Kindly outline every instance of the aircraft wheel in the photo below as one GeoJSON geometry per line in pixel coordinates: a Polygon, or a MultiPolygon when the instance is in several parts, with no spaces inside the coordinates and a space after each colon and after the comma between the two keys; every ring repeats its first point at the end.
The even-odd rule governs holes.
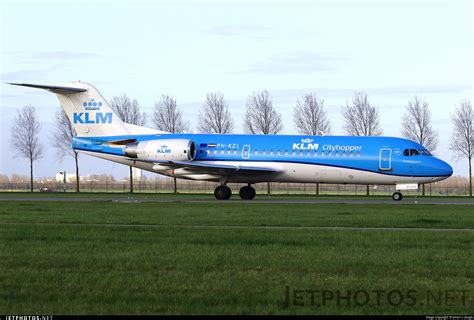
{"type": "Polygon", "coordinates": [[[397,191],[398,192],[393,193],[392,198],[394,201],[398,201],[402,200],[403,196],[402,193],[401,193],[397,191]]]}
{"type": "Polygon", "coordinates": [[[226,186],[220,186],[216,188],[214,194],[217,200],[227,200],[231,197],[232,193],[230,188],[226,186]]]}
{"type": "Polygon", "coordinates": [[[255,198],[256,192],[254,188],[250,186],[245,186],[241,188],[239,192],[240,197],[245,200],[250,200],[255,198]]]}

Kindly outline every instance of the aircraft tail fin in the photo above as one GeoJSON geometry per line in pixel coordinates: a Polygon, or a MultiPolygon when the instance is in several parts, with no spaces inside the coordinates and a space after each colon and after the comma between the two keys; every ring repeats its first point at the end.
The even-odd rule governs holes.
{"type": "Polygon", "coordinates": [[[78,136],[117,136],[135,134],[153,134],[160,133],[160,131],[152,129],[130,125],[123,122],[121,120],[113,110],[109,104],[96,88],[91,84],[79,81],[75,81],[60,85],[45,85],[18,83],[8,83],[13,85],[43,89],[56,94],[70,121],[78,136]]]}

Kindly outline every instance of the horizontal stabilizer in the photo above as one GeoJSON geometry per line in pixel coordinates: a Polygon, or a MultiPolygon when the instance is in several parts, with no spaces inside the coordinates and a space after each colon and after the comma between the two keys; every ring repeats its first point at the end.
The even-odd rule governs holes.
{"type": "Polygon", "coordinates": [[[45,85],[32,84],[20,83],[7,83],[9,84],[19,86],[29,87],[34,88],[43,89],[54,93],[66,95],[83,92],[87,91],[87,89],[74,87],[55,86],[45,85]]]}

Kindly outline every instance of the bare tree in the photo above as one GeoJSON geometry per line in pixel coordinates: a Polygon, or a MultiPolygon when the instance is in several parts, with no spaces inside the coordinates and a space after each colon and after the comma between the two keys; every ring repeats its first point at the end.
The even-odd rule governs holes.
{"type": "Polygon", "coordinates": [[[172,133],[181,133],[189,130],[189,122],[185,121],[183,117],[182,113],[177,106],[176,99],[168,95],[163,94],[159,102],[155,102],[153,113],[153,123],[156,128],[160,130],[172,133]]]}
{"type": "Polygon", "coordinates": [[[222,93],[208,93],[205,104],[199,114],[199,120],[198,128],[201,132],[210,133],[218,133],[222,134],[231,133],[234,127],[233,121],[227,104],[222,93]]]}
{"type": "MultiPolygon", "coordinates": [[[[160,130],[172,133],[181,133],[189,130],[190,126],[188,122],[184,120],[181,112],[177,106],[176,99],[168,95],[163,94],[159,102],[155,102],[153,113],[153,123],[156,128],[160,130]]],[[[173,179],[173,189],[174,193],[177,193],[177,182],[175,176],[173,179]]]]}
{"type": "MultiPolygon", "coordinates": [[[[421,100],[415,96],[412,100],[408,102],[405,113],[402,118],[402,123],[401,134],[407,138],[417,142],[426,147],[428,151],[432,152],[436,149],[438,141],[438,135],[431,125],[431,113],[427,102],[421,100]]],[[[422,184],[422,195],[425,196],[425,184],[422,184]]]]}
{"type": "Polygon", "coordinates": [[[402,119],[402,123],[401,134],[407,138],[417,142],[426,147],[427,151],[434,152],[437,146],[438,140],[438,134],[433,128],[431,122],[431,114],[428,103],[425,101],[421,101],[417,96],[407,103],[406,112],[402,119]]]}
{"type": "Polygon", "coordinates": [[[72,126],[70,121],[67,115],[62,106],[59,106],[55,113],[53,121],[54,125],[53,136],[53,145],[59,152],[60,157],[62,158],[67,155],[69,155],[73,157],[75,161],[76,177],[76,192],[80,192],[78,156],[79,156],[78,152],[72,148],[72,140],[76,135],[76,133],[72,126]]]}
{"type": "Polygon", "coordinates": [[[28,104],[21,109],[17,110],[17,114],[14,119],[12,129],[12,138],[11,143],[13,148],[17,153],[17,155],[28,159],[30,163],[30,191],[33,192],[33,165],[34,161],[40,159],[42,156],[42,147],[39,141],[39,135],[41,128],[37,114],[34,107],[28,104]]]}
{"type": "Polygon", "coordinates": [[[293,120],[298,133],[306,135],[326,135],[331,133],[331,125],[326,112],[324,109],[324,100],[318,98],[316,94],[312,93],[306,95],[300,99],[297,100],[297,104],[294,110],[293,120]]]}
{"type": "Polygon", "coordinates": [[[247,109],[244,115],[244,122],[243,126],[245,132],[253,134],[276,134],[283,129],[283,124],[281,116],[274,108],[271,98],[267,90],[260,92],[253,92],[248,98],[246,104],[247,109]]]}
{"type": "MultiPolygon", "coordinates": [[[[260,92],[253,92],[248,98],[246,104],[247,109],[244,115],[244,123],[243,125],[245,132],[253,134],[262,134],[266,135],[279,133],[283,128],[283,124],[281,116],[274,108],[271,98],[267,90],[260,92]]],[[[267,194],[270,194],[270,183],[267,183],[267,194]]]]}
{"type": "MultiPolygon", "coordinates": [[[[326,112],[324,109],[324,100],[318,98],[315,93],[310,93],[297,100],[297,104],[294,110],[293,119],[298,133],[306,135],[328,135],[331,131],[331,125],[326,112]]],[[[316,185],[316,195],[319,195],[319,182],[316,185]]]]}
{"type": "Polygon", "coordinates": [[[474,113],[470,101],[462,101],[459,107],[455,111],[454,115],[451,116],[454,129],[452,139],[450,145],[450,149],[457,158],[468,158],[469,176],[469,193],[472,197],[472,168],[471,163],[474,153],[474,128],[473,124],[474,120],[474,113]]]}
{"type": "Polygon", "coordinates": [[[121,96],[114,96],[111,101],[111,107],[113,110],[122,121],[130,124],[142,126],[146,124],[147,120],[146,114],[140,112],[140,107],[138,101],[135,99],[131,100],[125,93],[121,96]]]}
{"type": "MultiPolygon", "coordinates": [[[[367,95],[361,92],[356,92],[351,105],[347,103],[343,109],[344,129],[348,135],[357,136],[377,136],[382,134],[379,122],[379,115],[377,107],[373,106],[368,102],[367,95]]],[[[366,194],[369,195],[369,184],[366,187],[366,194]]]]}
{"type": "Polygon", "coordinates": [[[367,95],[361,92],[356,92],[351,105],[347,104],[343,109],[344,127],[345,130],[348,135],[357,136],[377,136],[382,134],[379,122],[379,113],[377,107],[373,106],[368,102],[367,95]]]}
{"type": "MultiPolygon", "coordinates": [[[[111,107],[113,110],[122,121],[130,124],[142,126],[146,124],[147,121],[145,113],[141,113],[139,105],[136,99],[131,100],[125,93],[121,96],[114,96],[111,101],[111,107]]],[[[133,184],[133,173],[132,166],[129,166],[130,193],[134,193],[133,184]]]]}

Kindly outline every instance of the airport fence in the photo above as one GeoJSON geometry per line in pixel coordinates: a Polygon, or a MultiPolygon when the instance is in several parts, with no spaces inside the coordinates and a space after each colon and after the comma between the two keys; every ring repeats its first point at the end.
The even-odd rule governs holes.
{"type": "MultiPolygon", "coordinates": [[[[365,185],[337,184],[293,183],[270,183],[271,194],[290,195],[366,195],[367,190],[365,185]]],[[[129,182],[106,182],[90,181],[80,183],[80,191],[84,192],[123,193],[129,192],[129,182]]],[[[445,185],[427,184],[425,187],[425,196],[469,196],[469,187],[467,184],[459,185],[445,185]]],[[[177,180],[177,193],[213,194],[214,190],[219,183],[177,180]]],[[[173,184],[172,180],[166,181],[152,182],[148,181],[134,183],[134,192],[139,193],[173,193],[173,184]]],[[[75,192],[76,183],[34,182],[34,192],[75,192]]],[[[30,186],[28,182],[20,183],[0,183],[0,192],[30,192],[30,186]]],[[[369,188],[369,195],[391,195],[395,190],[395,186],[371,186],[369,188]]],[[[259,183],[254,185],[258,194],[267,194],[267,183],[259,183]]],[[[238,184],[228,183],[234,194],[238,194],[240,188],[244,184],[238,184]]],[[[403,193],[407,195],[421,195],[421,188],[417,191],[404,191],[403,193]]]]}

